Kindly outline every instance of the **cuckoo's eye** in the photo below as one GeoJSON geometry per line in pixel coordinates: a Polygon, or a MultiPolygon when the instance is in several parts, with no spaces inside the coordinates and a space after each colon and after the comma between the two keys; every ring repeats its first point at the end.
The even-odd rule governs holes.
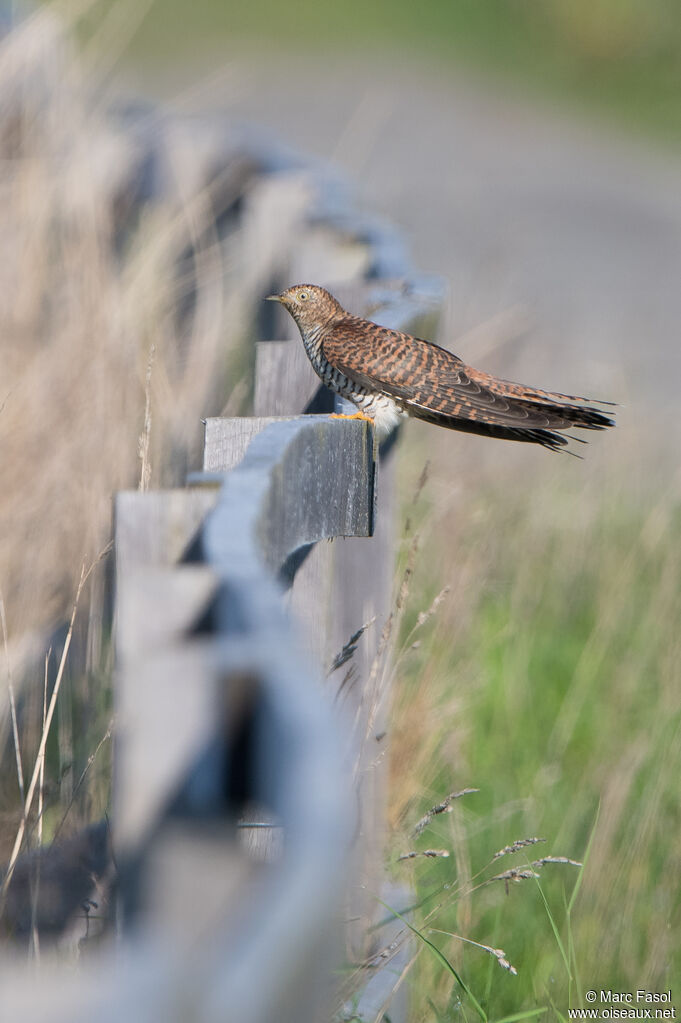
{"type": "Polygon", "coordinates": [[[307,291],[303,290],[298,293],[298,297],[299,301],[304,302],[308,300],[309,298],[309,294],[307,291]]]}

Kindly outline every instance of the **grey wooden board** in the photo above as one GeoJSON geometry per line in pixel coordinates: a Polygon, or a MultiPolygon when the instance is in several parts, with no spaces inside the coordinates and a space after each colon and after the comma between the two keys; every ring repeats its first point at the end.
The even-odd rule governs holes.
{"type": "Polygon", "coordinates": [[[317,391],[321,383],[306,354],[302,341],[299,337],[298,340],[258,342],[256,346],[256,359],[254,393],[254,416],[266,416],[298,415],[303,412],[317,391]]]}
{"type": "MultiPolygon", "coordinates": [[[[342,666],[328,683],[336,689],[351,670],[351,679],[343,688],[340,703],[353,725],[352,760],[356,774],[358,840],[354,852],[353,883],[348,892],[347,915],[353,922],[348,931],[349,956],[360,959],[367,953],[366,936],[377,905],[370,893],[379,890],[382,871],[387,774],[386,769],[387,739],[376,740],[386,729],[389,677],[375,671],[375,661],[381,633],[390,611],[394,569],[394,460],[392,454],[380,464],[373,539],[339,539],[316,545],[299,568],[286,603],[303,627],[309,648],[322,666],[328,666],[352,635],[370,620],[376,619],[361,641],[351,663],[342,666]],[[373,667],[375,676],[368,692],[373,667]]],[[[292,412],[302,409],[319,383],[299,341],[259,344],[256,371],[264,375],[262,385],[256,375],[256,393],[264,404],[256,406],[258,411],[268,411],[265,399],[274,401],[278,410],[292,412]]],[[[369,310],[372,302],[385,301],[386,289],[357,284],[345,291],[359,312],[369,310]]],[[[408,314],[403,319],[415,323],[408,314]]]]}
{"type": "Polygon", "coordinates": [[[148,880],[148,888],[145,892],[146,911],[153,919],[154,929],[180,935],[187,947],[205,942],[207,935],[222,921],[236,918],[244,911],[243,902],[247,892],[258,885],[258,864],[252,862],[237,842],[230,822],[212,821],[199,828],[192,822],[174,820],[165,825],[160,835],[155,838],[145,870],[148,880]]]}
{"type": "Polygon", "coordinates": [[[115,507],[115,536],[118,615],[116,625],[116,644],[119,668],[115,690],[116,732],[114,776],[114,836],[116,847],[132,843],[155,816],[188,762],[189,752],[198,750],[211,716],[208,710],[216,679],[198,645],[191,648],[177,646],[182,631],[197,618],[214,588],[214,578],[207,567],[172,568],[193,539],[208,510],[215,504],[218,492],[204,488],[161,492],[123,492],[117,495],[115,507]],[[168,650],[176,650],[175,656],[167,657],[168,650]],[[161,658],[162,669],[153,656],[161,658]]]}
{"type": "MultiPolygon", "coordinates": [[[[360,839],[353,852],[354,870],[346,912],[354,921],[349,938],[352,954],[359,958],[364,954],[367,928],[376,903],[370,893],[379,889],[382,866],[382,818],[384,771],[377,769],[384,757],[384,747],[376,743],[375,732],[384,729],[380,710],[368,738],[368,716],[376,707],[367,701],[362,687],[368,678],[390,596],[392,577],[391,519],[392,488],[387,486],[380,538],[317,543],[297,572],[288,603],[305,630],[309,650],[324,664],[328,664],[356,630],[377,614],[380,619],[355,656],[356,681],[345,690],[343,699],[354,733],[348,753],[349,768],[356,773],[358,800],[356,826],[360,839]]],[[[349,461],[344,471],[324,464],[325,449],[331,439],[345,447],[351,444],[359,426],[369,429],[359,422],[330,421],[323,416],[286,421],[300,429],[307,423],[308,449],[290,443],[288,459],[277,461],[262,522],[267,528],[259,533],[260,548],[274,567],[304,536],[312,540],[322,532],[333,536],[332,530],[350,532],[337,516],[348,493],[355,487],[360,495],[368,487],[366,453],[349,461]],[[326,426],[329,440],[323,443],[313,428],[317,422],[326,426]],[[304,510],[309,518],[307,527],[291,521],[304,510]],[[283,540],[274,536],[279,531],[289,539],[283,540]],[[279,550],[278,559],[266,553],[279,550]],[[336,482],[343,481],[340,493],[336,482]]],[[[222,423],[215,419],[205,437],[212,450],[205,455],[205,463],[219,470],[218,456],[235,432],[229,420],[222,423]]],[[[231,478],[247,481],[250,465],[262,464],[267,449],[262,431],[231,478]]],[[[337,686],[345,673],[342,668],[329,685],[337,686]]],[[[279,426],[269,425],[268,431],[272,436],[279,426]]]]}
{"type": "Polygon", "coordinates": [[[215,575],[207,565],[189,565],[131,568],[119,574],[117,581],[117,617],[116,630],[118,663],[123,665],[143,652],[161,648],[177,639],[195,624],[214,596],[217,585],[215,575]]]}
{"type": "Polygon", "coordinates": [[[203,469],[207,472],[223,472],[231,470],[241,461],[251,440],[267,426],[276,421],[275,416],[287,414],[276,412],[267,417],[256,417],[208,418],[205,422],[205,432],[203,469]]]}
{"type": "MultiPolygon", "coordinates": [[[[117,631],[122,668],[117,687],[117,710],[116,841],[129,842],[155,813],[186,765],[189,748],[195,749],[210,717],[208,705],[215,681],[209,661],[203,664],[199,645],[178,646],[172,657],[142,655],[155,647],[155,638],[167,640],[188,624],[213,590],[213,575],[177,569],[171,582],[168,571],[143,574],[144,565],[156,566],[172,556],[180,556],[207,510],[216,503],[216,492],[198,490],[165,494],[121,494],[117,503],[117,562],[121,609],[117,631]],[[169,735],[173,736],[172,750],[163,749],[169,735]]],[[[364,423],[345,424],[323,420],[279,420],[264,427],[259,448],[230,478],[237,485],[232,505],[243,509],[237,525],[247,531],[238,551],[242,558],[248,546],[275,570],[302,543],[339,532],[370,532],[373,514],[373,464],[364,423]],[[320,474],[331,482],[331,501],[317,479],[320,474]],[[301,491],[309,500],[299,501],[301,491]]],[[[221,452],[227,448],[215,421],[210,436],[221,452]]],[[[234,422],[225,421],[226,434],[234,439],[234,422]]],[[[235,540],[234,531],[219,540],[226,545],[235,540]]],[[[207,464],[214,465],[217,460],[207,456],[207,464]]]]}
{"type": "Polygon", "coordinates": [[[331,675],[326,685],[336,694],[348,672],[352,673],[337,698],[338,709],[351,724],[352,735],[349,756],[354,776],[357,840],[354,851],[353,881],[348,892],[347,917],[352,923],[348,931],[348,954],[358,961],[368,952],[367,932],[376,910],[375,892],[380,890],[383,867],[384,822],[387,782],[387,756],[386,717],[389,704],[390,674],[379,672],[371,679],[382,630],[390,612],[394,573],[394,463],[392,457],[381,462],[377,484],[377,507],[374,535],[370,538],[340,538],[316,545],[298,571],[287,600],[290,611],[303,628],[311,651],[326,668],[358,629],[375,619],[360,641],[353,658],[331,675]]]}
{"type": "MultiPolygon", "coordinates": [[[[373,432],[365,422],[343,422],[324,416],[310,416],[294,421],[300,430],[271,474],[269,506],[260,517],[258,533],[270,568],[277,569],[286,557],[304,544],[336,536],[369,536],[373,530],[374,490],[373,432]]],[[[253,447],[260,453],[267,434],[265,430],[253,447]]]]}
{"type": "Polygon", "coordinates": [[[329,965],[338,962],[338,953],[328,943],[338,939],[337,902],[344,887],[347,867],[346,853],[352,831],[350,796],[341,771],[342,721],[331,719],[329,706],[298,648],[294,633],[281,608],[280,594],[262,562],[277,563],[280,557],[311,530],[318,535],[346,521],[344,510],[335,505],[319,507],[310,501],[311,516],[288,524],[272,546],[267,531],[257,527],[302,504],[300,495],[311,472],[328,469],[335,453],[344,451],[352,434],[362,457],[339,468],[347,476],[354,465],[361,479],[367,466],[362,424],[329,423],[321,417],[319,421],[283,420],[268,427],[253,440],[242,463],[225,476],[218,503],[205,522],[202,539],[205,555],[229,591],[215,613],[228,635],[234,623],[231,601],[240,609],[238,627],[252,658],[263,663],[261,674],[268,687],[271,712],[280,723],[280,735],[260,769],[271,776],[272,808],[285,826],[285,854],[276,873],[270,874],[269,896],[259,918],[252,904],[242,931],[233,930],[231,948],[223,942],[215,945],[212,977],[223,975],[225,980],[205,989],[213,1011],[206,1016],[212,1022],[230,1016],[261,1021],[276,1019],[293,1023],[324,1018],[329,1014],[319,1008],[320,994],[328,999],[329,965]],[[287,497],[277,474],[295,487],[287,497]],[[224,969],[237,956],[239,969],[224,969]],[[296,939],[291,941],[293,919],[296,939]]]}
{"type": "MultiPolygon", "coordinates": [[[[242,462],[227,476],[219,501],[229,500],[255,510],[244,539],[253,545],[275,577],[288,557],[302,546],[333,536],[369,535],[373,526],[374,506],[374,471],[372,434],[367,424],[361,421],[345,422],[324,416],[307,416],[295,418],[280,418],[266,426],[253,440],[242,462]]],[[[220,451],[224,450],[235,431],[228,421],[224,421],[225,440],[220,439],[220,421],[215,420],[209,437],[214,448],[204,456],[206,464],[215,465],[220,451]]],[[[214,537],[217,544],[224,541],[219,537],[214,537]]]]}
{"type": "Polygon", "coordinates": [[[171,565],[179,560],[197,532],[206,514],[217,500],[217,490],[207,488],[194,488],[162,491],[124,491],[117,494],[115,500],[115,534],[116,570],[118,578],[129,569],[137,568],[143,564],[171,565]]]}
{"type": "MultiPolygon", "coordinates": [[[[385,728],[386,695],[378,685],[386,680],[379,675],[370,694],[366,690],[381,633],[390,608],[394,547],[392,526],[394,495],[392,462],[386,461],[382,466],[376,524],[377,536],[372,539],[337,539],[317,544],[299,569],[286,602],[304,629],[309,649],[325,667],[356,630],[373,618],[377,619],[360,644],[352,663],[338,670],[328,685],[338,687],[348,669],[353,669],[353,679],[344,689],[341,702],[349,720],[353,722],[354,736],[349,757],[356,772],[359,841],[355,851],[357,857],[347,910],[348,918],[355,920],[349,937],[351,953],[359,959],[364,955],[367,929],[376,904],[371,893],[379,889],[382,869],[383,817],[386,777],[384,767],[386,743],[375,739],[385,728]],[[369,729],[369,715],[375,717],[369,729]]],[[[308,472],[313,448],[308,455],[297,454],[286,471],[274,473],[277,493],[286,480],[295,480],[299,492],[306,495],[310,513],[327,516],[346,495],[348,475],[308,472]],[[346,479],[343,495],[334,489],[337,477],[346,479]]],[[[213,420],[207,425],[204,464],[217,472],[234,461],[234,444],[240,445],[247,432],[231,420],[213,420]]],[[[279,556],[292,548],[292,541],[273,540],[277,520],[284,515],[293,516],[301,505],[299,495],[279,493],[266,518],[269,536],[263,547],[280,550],[279,556]]],[[[333,421],[336,430],[351,437],[361,423],[333,421]]],[[[272,419],[255,419],[249,424],[254,432],[271,425],[272,419]]],[[[296,534],[313,538],[311,529],[296,534]]],[[[327,417],[310,417],[313,421],[327,422],[327,417]]],[[[241,463],[241,470],[248,470],[248,461],[241,463]]],[[[276,345],[281,351],[288,345],[276,345]]]]}
{"type": "Polygon", "coordinates": [[[242,607],[256,609],[245,634],[184,643],[152,657],[139,657],[127,676],[134,684],[135,720],[122,719],[123,738],[137,730],[150,741],[136,744],[135,757],[122,744],[127,775],[117,787],[135,802],[118,842],[133,845],[157,819],[158,806],[172,791],[194,749],[192,736],[211,736],[216,716],[216,688],[206,678],[206,668],[218,685],[229,684],[227,666],[246,668],[259,677],[268,694],[270,723],[280,723],[272,735],[271,764],[260,763],[260,770],[274,770],[281,799],[273,805],[285,825],[288,855],[262,872],[246,874],[230,843],[222,863],[211,829],[172,836],[171,846],[162,843],[149,862],[154,876],[149,898],[157,906],[169,884],[173,888],[167,902],[141,935],[156,943],[137,945],[136,955],[148,973],[141,987],[132,962],[118,962],[118,990],[108,993],[108,1012],[98,1018],[180,1022],[189,1016],[209,1023],[233,1016],[250,1023],[261,1023],[274,1018],[291,1023],[325,1017],[329,964],[338,961],[338,950],[333,948],[336,899],[345,873],[345,850],[352,821],[341,785],[339,744],[329,716],[297,651],[274,586],[239,534],[248,515],[228,500],[215,510],[217,533],[234,548],[224,567],[230,586],[252,592],[242,607]],[[196,933],[202,937],[199,955],[191,942],[196,933]],[[262,962],[276,963],[276,968],[262,973],[262,962]],[[296,941],[290,941],[292,918],[295,922],[296,941]],[[191,846],[191,862],[181,856],[191,846]],[[144,791],[130,792],[136,782],[144,791]]]}
{"type": "Polygon", "coordinates": [[[209,740],[214,720],[218,674],[215,645],[208,640],[169,644],[163,650],[128,661],[117,680],[116,707],[116,750],[114,780],[114,843],[117,850],[136,846],[154,825],[162,808],[177,786],[192,760],[209,740]]]}

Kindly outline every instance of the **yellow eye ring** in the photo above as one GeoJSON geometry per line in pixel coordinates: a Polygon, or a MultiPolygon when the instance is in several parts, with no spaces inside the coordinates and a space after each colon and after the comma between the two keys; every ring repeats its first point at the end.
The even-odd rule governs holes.
{"type": "Polygon", "coordinates": [[[298,297],[299,301],[307,301],[309,297],[309,293],[306,291],[300,291],[298,297]]]}

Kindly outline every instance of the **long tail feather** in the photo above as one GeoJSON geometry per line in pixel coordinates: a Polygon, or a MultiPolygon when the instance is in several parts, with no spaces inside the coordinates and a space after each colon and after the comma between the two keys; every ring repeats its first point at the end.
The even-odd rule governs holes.
{"type": "Polygon", "coordinates": [[[528,443],[536,443],[555,451],[561,450],[569,443],[566,437],[558,433],[546,429],[534,428],[509,427],[481,421],[467,420],[429,410],[419,410],[418,418],[430,423],[447,428],[477,435],[528,443]]]}

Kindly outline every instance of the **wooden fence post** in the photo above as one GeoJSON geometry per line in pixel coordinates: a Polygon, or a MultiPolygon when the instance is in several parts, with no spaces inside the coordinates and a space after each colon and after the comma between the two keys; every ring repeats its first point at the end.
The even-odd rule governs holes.
{"type": "MultiPolygon", "coordinates": [[[[389,938],[368,936],[382,889],[386,772],[386,726],[390,673],[384,670],[381,634],[390,616],[395,541],[394,446],[384,445],[377,470],[372,430],[365,423],[329,421],[323,413],[342,406],[320,386],[298,340],[261,343],[257,349],[253,418],[207,420],[204,465],[185,490],[118,494],[115,512],[117,651],[114,833],[122,896],[121,935],[116,955],[104,947],[77,976],[44,966],[39,986],[12,963],[0,963],[3,1016],[32,1023],[44,1020],[156,1023],[212,1023],[233,1018],[243,1023],[313,1023],[330,1016],[341,936],[347,940],[346,958],[360,964],[389,938]],[[271,833],[267,848],[244,837],[260,823],[271,833]],[[245,816],[253,807],[264,815],[258,822],[245,816]],[[287,613],[300,622],[301,641],[287,613]]],[[[261,151],[235,169],[251,183],[243,205],[255,226],[268,224],[286,192],[286,219],[276,226],[287,239],[292,225],[303,229],[288,269],[298,279],[326,280],[345,306],[390,326],[433,336],[442,292],[438,283],[424,278],[403,281],[409,268],[397,238],[376,220],[355,214],[324,180],[313,211],[300,168],[274,158],[266,175],[261,151]]],[[[253,244],[243,254],[245,279],[261,284],[281,270],[279,253],[253,244]]],[[[367,1010],[376,1015],[390,997],[394,980],[374,973],[365,991],[367,1010]]]]}

